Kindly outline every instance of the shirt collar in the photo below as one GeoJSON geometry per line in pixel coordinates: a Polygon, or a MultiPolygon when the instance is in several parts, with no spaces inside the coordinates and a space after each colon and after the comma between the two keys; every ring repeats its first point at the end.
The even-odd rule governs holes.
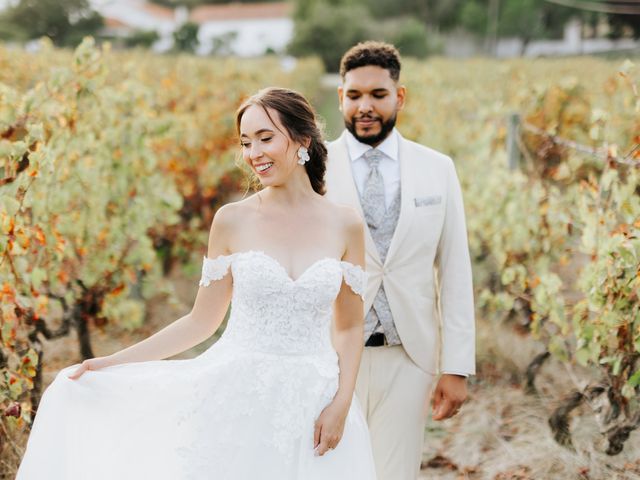
{"type": "MultiPolygon", "coordinates": [[[[376,147],[381,152],[387,157],[395,161],[398,161],[398,134],[396,129],[394,128],[384,141],[376,147]]],[[[348,152],[351,160],[352,161],[358,160],[365,152],[372,149],[372,147],[357,140],[350,131],[346,130],[346,140],[348,152]]]]}

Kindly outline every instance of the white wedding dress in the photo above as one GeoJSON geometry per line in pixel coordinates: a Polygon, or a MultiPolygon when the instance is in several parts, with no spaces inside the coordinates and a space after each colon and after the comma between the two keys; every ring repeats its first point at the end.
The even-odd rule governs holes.
{"type": "Polygon", "coordinates": [[[201,286],[206,286],[232,272],[233,283],[231,313],[226,330],[220,339],[197,358],[127,363],[85,373],[75,381],[67,377],[78,365],[63,368],[43,395],[16,480],[375,480],[368,428],[356,398],[352,402],[342,439],[336,448],[322,456],[314,455],[313,434],[315,421],[338,389],[338,358],[329,338],[332,309],[343,280],[359,295],[364,295],[365,272],[358,266],[329,257],[316,261],[296,280],[291,279],[280,263],[262,251],[248,251],[204,260],[201,286]]]}

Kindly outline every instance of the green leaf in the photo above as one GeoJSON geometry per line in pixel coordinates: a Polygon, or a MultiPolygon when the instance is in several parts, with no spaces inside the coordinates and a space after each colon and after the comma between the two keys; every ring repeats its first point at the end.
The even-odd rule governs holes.
{"type": "Polygon", "coordinates": [[[549,342],[548,348],[550,353],[561,360],[564,361],[568,360],[568,356],[565,344],[561,336],[553,336],[549,342]]]}
{"type": "Polygon", "coordinates": [[[37,290],[39,290],[41,286],[43,281],[47,280],[47,272],[43,269],[38,267],[34,267],[31,273],[31,280],[33,287],[37,290]]]}
{"type": "Polygon", "coordinates": [[[35,140],[39,141],[43,141],[44,139],[44,131],[43,124],[39,122],[40,123],[35,123],[28,126],[29,135],[35,140]]]}
{"type": "Polygon", "coordinates": [[[627,383],[632,387],[636,387],[640,385],[640,370],[637,370],[629,379],[627,383]]]}
{"type": "Polygon", "coordinates": [[[583,366],[587,366],[588,363],[590,358],[590,352],[587,348],[583,348],[576,351],[575,356],[576,360],[579,364],[583,366]]]}
{"type": "Polygon", "coordinates": [[[621,394],[626,398],[628,399],[632,399],[636,397],[635,387],[634,389],[629,383],[625,383],[627,384],[624,384],[621,390],[621,394]]]}
{"type": "Polygon", "coordinates": [[[13,197],[7,196],[2,196],[0,199],[0,207],[10,216],[14,216],[18,211],[20,207],[20,202],[13,197]]]}
{"type": "Polygon", "coordinates": [[[612,366],[612,374],[615,376],[619,376],[622,358],[619,356],[615,358],[615,359],[612,366]]]}

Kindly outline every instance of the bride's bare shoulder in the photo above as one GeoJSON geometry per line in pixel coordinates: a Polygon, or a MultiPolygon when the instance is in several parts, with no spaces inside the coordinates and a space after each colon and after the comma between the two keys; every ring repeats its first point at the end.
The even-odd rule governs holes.
{"type": "Polygon", "coordinates": [[[219,208],[216,212],[213,219],[211,230],[216,232],[218,235],[234,231],[240,224],[246,220],[248,214],[255,209],[256,202],[257,202],[256,196],[255,194],[238,201],[228,203],[219,208]]]}
{"type": "Polygon", "coordinates": [[[364,223],[359,211],[355,208],[348,205],[331,203],[331,207],[333,216],[337,224],[337,229],[342,232],[342,237],[344,242],[345,248],[343,259],[355,264],[361,265],[364,260],[364,242],[365,230],[364,223]]]}
{"type": "Polygon", "coordinates": [[[351,232],[354,230],[359,230],[364,228],[364,223],[358,210],[350,205],[334,203],[335,202],[327,200],[327,203],[331,212],[332,217],[338,220],[338,221],[344,228],[347,232],[351,232]]]}
{"type": "Polygon", "coordinates": [[[218,209],[215,214],[211,225],[209,237],[208,254],[211,259],[218,255],[230,253],[230,247],[239,230],[246,221],[251,211],[256,208],[252,206],[256,201],[253,195],[239,201],[227,203],[218,209]]]}
{"type": "Polygon", "coordinates": [[[214,217],[214,223],[218,222],[223,225],[231,225],[238,220],[241,215],[246,214],[255,209],[256,206],[259,200],[255,193],[252,195],[237,201],[227,203],[217,210],[214,217]]]}

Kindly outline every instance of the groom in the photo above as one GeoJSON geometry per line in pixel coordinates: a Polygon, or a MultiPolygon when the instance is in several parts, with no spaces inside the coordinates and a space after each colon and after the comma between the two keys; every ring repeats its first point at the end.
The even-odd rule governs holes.
{"type": "Polygon", "coordinates": [[[426,415],[431,401],[435,421],[454,416],[467,396],[466,377],[475,373],[475,329],[471,271],[462,196],[453,161],[446,155],[403,138],[394,127],[397,115],[404,105],[406,90],[399,82],[400,58],[396,48],[386,43],[366,42],[352,47],[342,58],[340,70],[342,81],[338,94],[346,129],[338,139],[330,143],[326,178],[327,198],[356,207],[366,221],[366,267],[369,277],[365,300],[365,348],[355,389],[368,421],[379,480],[414,480],[418,474],[423,444],[426,415]]]}

